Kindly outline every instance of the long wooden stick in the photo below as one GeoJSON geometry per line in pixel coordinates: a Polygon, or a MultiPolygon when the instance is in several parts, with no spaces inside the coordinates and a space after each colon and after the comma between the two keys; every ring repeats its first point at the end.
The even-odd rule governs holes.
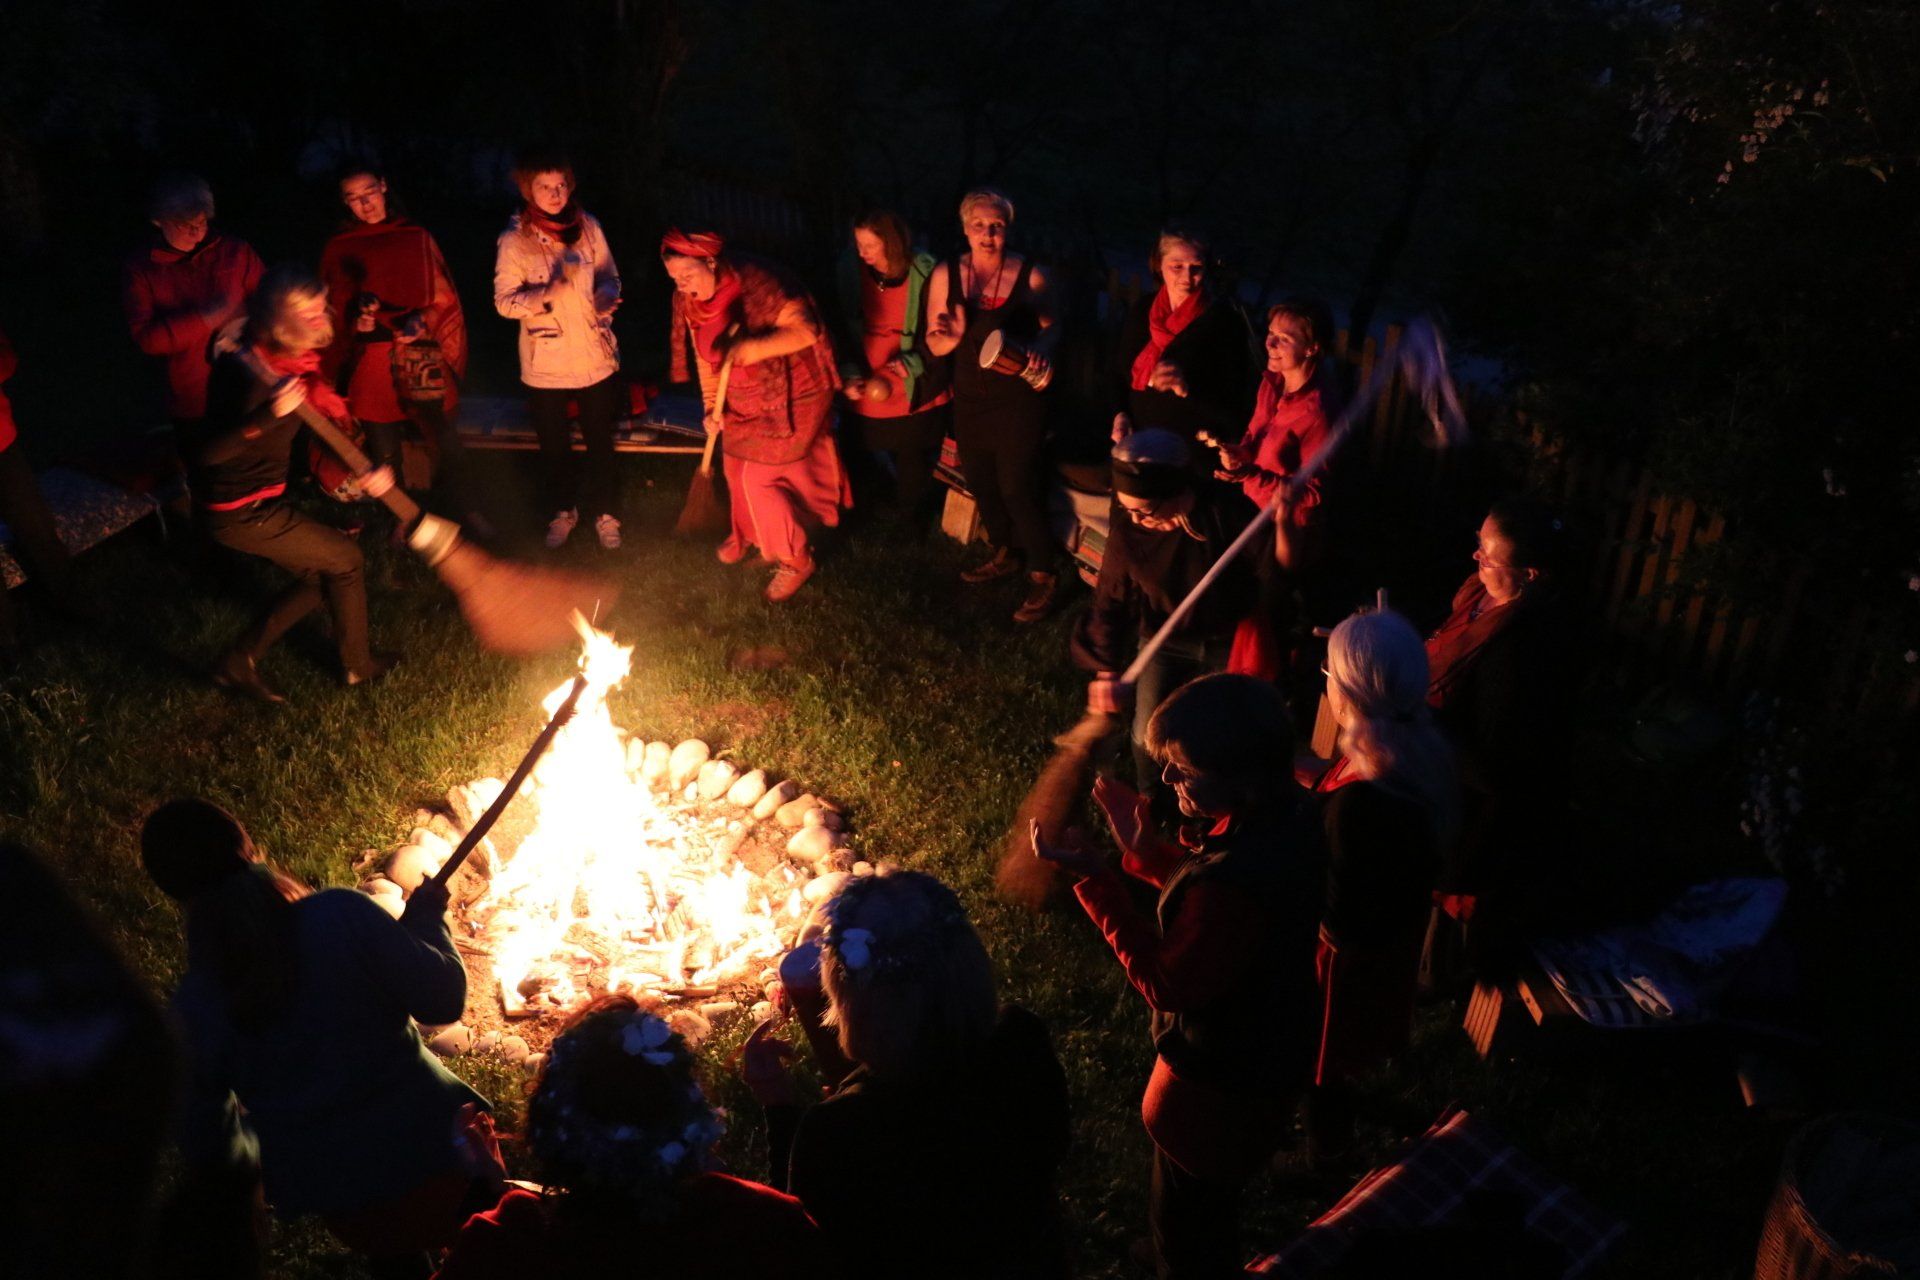
{"type": "MultiPolygon", "coordinates": [[[[718,375],[714,405],[711,414],[716,420],[723,420],[725,405],[736,351],[731,340],[718,375]]],[[[712,476],[712,459],[719,431],[708,431],[699,472],[704,476],[712,476]]],[[[730,340],[737,337],[741,325],[737,323],[727,329],[727,336],[730,340]]]]}
{"type": "Polygon", "coordinates": [[[566,697],[529,749],[497,798],[476,822],[433,878],[435,884],[445,886],[473,850],[500,818],[557,734],[573,717],[587,684],[587,677],[584,671],[575,677],[566,697]]]}

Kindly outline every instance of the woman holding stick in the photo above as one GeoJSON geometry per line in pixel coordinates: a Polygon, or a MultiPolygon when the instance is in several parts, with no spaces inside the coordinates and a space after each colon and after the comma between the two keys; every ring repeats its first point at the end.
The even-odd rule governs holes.
{"type": "Polygon", "coordinates": [[[936,270],[929,285],[928,309],[934,319],[926,341],[933,356],[954,358],[954,430],[966,483],[978,506],[992,552],[990,560],[961,574],[965,583],[985,583],[1025,571],[1028,591],[1013,616],[1017,623],[1035,622],[1051,611],[1058,583],[1057,553],[1045,515],[1046,388],[1052,377],[1051,356],[1060,335],[1048,277],[1026,257],[1006,252],[1007,235],[1015,216],[1012,202],[1002,193],[984,188],[967,193],[958,207],[968,251],[936,270]],[[1026,350],[1025,366],[1017,375],[980,367],[981,349],[994,333],[1026,350]]]}
{"type": "Polygon", "coordinates": [[[1317,812],[1292,777],[1293,733],[1286,705],[1276,687],[1250,677],[1219,673],[1188,683],[1163,702],[1149,723],[1148,744],[1192,826],[1185,848],[1159,837],[1142,796],[1108,777],[1097,780],[1093,789],[1123,856],[1117,870],[1096,850],[1046,844],[1036,821],[1029,834],[1034,854],[1079,878],[1074,891],[1149,1008],[1156,1061],[1142,1103],[1142,1117],[1155,1146],[1149,1207],[1153,1246],[1162,1278],[1215,1277],[1239,1274],[1239,1192],[1280,1146],[1312,1067],[1315,1013],[1313,948],[1323,890],[1317,812]],[[1122,872],[1159,890],[1155,915],[1139,912],[1122,872]]]}
{"type": "Polygon", "coordinates": [[[353,889],[311,892],[262,860],[245,829],[232,815],[205,800],[183,799],[165,804],[148,816],[141,834],[142,863],[157,887],[181,904],[186,917],[187,969],[172,1004],[186,1032],[190,1069],[182,1142],[190,1165],[216,1163],[251,1131],[269,1201],[282,1215],[319,1214],[337,1238],[369,1259],[375,1277],[425,1277],[433,1270],[429,1255],[449,1243],[465,1217],[497,1196],[499,1171],[480,1156],[491,1137],[485,1102],[427,1051],[414,1025],[454,1022],[463,1012],[467,976],[446,924],[447,892],[430,881],[415,891],[399,920],[353,889]],[[245,1111],[242,1131],[233,1102],[245,1111]]]}
{"type": "Polygon", "coordinates": [[[755,548],[776,566],[764,597],[775,604],[790,599],[815,572],[810,529],[835,526],[853,497],[830,429],[834,391],[841,385],[828,338],[811,295],[788,270],[760,258],[728,251],[718,233],[675,229],[661,240],[661,260],[675,287],[670,338],[672,381],[685,382],[697,375],[709,434],[719,432],[731,508],[732,531],[715,553],[722,564],[738,564],[755,548]]]}

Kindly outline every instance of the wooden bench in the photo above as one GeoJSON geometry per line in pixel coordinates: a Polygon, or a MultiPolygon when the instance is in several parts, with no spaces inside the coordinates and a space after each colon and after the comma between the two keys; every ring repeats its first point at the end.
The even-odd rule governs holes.
{"type": "MultiPolygon", "coordinates": [[[[52,467],[38,474],[39,487],[52,515],[58,535],[70,554],[77,556],[148,517],[158,517],[162,507],[154,495],[133,492],[68,467],[52,467]]],[[[12,533],[0,523],[0,580],[8,590],[27,581],[26,571],[10,553],[12,533]]]]}
{"type": "MultiPolygon", "coordinates": [[[[1072,558],[1081,577],[1090,587],[1096,584],[1109,532],[1110,494],[1094,494],[1061,481],[1050,490],[1048,516],[1055,535],[1072,558]]],[[[967,488],[959,464],[957,444],[950,435],[945,440],[933,476],[948,490],[942,512],[941,531],[965,545],[985,537],[975,500],[967,488]]]]}
{"type": "MultiPolygon", "coordinates": [[[[700,455],[706,438],[697,398],[681,395],[664,395],[653,399],[642,413],[615,420],[615,452],[625,454],[700,455]]],[[[457,427],[461,442],[467,449],[536,451],[538,443],[524,400],[517,397],[467,397],[460,402],[457,427]]],[[[575,451],[585,451],[584,442],[576,437],[573,442],[575,451]]]]}

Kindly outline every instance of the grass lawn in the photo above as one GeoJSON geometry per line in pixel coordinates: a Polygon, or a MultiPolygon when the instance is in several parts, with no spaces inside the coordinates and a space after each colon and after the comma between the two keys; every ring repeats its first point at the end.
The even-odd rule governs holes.
{"type": "MultiPolygon", "coordinates": [[[[1074,1092],[1076,1144],[1061,1184],[1086,1276],[1128,1276],[1127,1242],[1143,1233],[1148,1148],[1136,1107],[1151,1061],[1144,1008],[1077,907],[1036,918],[996,902],[989,891],[999,837],[1056,733],[1074,720],[1083,687],[1064,657],[1071,611],[1033,629],[1010,624],[1014,586],[963,588],[954,580],[964,556],[948,541],[886,546],[876,535],[846,539],[796,601],[776,610],[759,599],[763,571],[717,566],[707,546],[668,539],[686,468],[628,466],[632,511],[625,550],[608,559],[626,586],[610,627],[637,647],[633,675],[614,698],[615,722],[650,738],[701,737],[751,763],[845,802],[859,853],[937,874],[960,890],[998,965],[1004,994],[1047,1019],[1074,1092]],[[749,647],[778,647],[787,661],[768,670],[730,666],[729,656],[749,647]]],[[[214,594],[137,536],[104,547],[86,560],[123,619],[116,633],[46,644],[0,691],[0,805],[6,831],[43,849],[157,992],[168,989],[182,965],[179,916],[138,870],[134,839],[143,812],[173,794],[205,794],[241,814],[268,855],[313,884],[348,884],[359,852],[396,843],[417,804],[436,802],[453,783],[508,770],[540,725],[539,697],[567,675],[570,653],[519,663],[477,653],[447,595],[408,557],[378,552],[372,616],[376,646],[405,649],[406,664],[370,691],[338,688],[324,641],[286,644],[264,666],[292,704],[267,710],[221,694],[194,676],[248,617],[250,597],[214,594]]],[[[1372,1092],[1407,1117],[1429,1119],[1451,1100],[1478,1109],[1545,1163],[1632,1224],[1607,1273],[1692,1280],[1747,1274],[1783,1131],[1742,1114],[1731,1076],[1711,1052],[1582,1041],[1563,1054],[1547,1043],[1485,1065],[1473,1059],[1450,1004],[1424,1011],[1416,1051],[1372,1092]]],[[[702,1052],[735,1118],[727,1149],[741,1173],[758,1173],[754,1109],[722,1064],[746,1028],[736,1020],[702,1052]]],[[[276,1234],[277,1273],[298,1278],[362,1274],[319,1230],[294,1224],[276,1234]]],[[[1263,1184],[1249,1198],[1250,1243],[1276,1243],[1322,1205],[1279,1197],[1263,1184]]],[[[524,1076],[475,1057],[455,1061],[518,1127],[524,1076]]],[[[489,476],[508,488],[534,459],[486,459],[489,476]]],[[[580,547],[567,557],[600,561],[598,548],[580,547]]]]}

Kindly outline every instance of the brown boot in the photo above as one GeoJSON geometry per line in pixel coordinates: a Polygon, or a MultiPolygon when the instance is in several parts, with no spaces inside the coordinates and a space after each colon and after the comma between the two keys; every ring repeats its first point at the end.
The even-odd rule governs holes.
{"type": "Polygon", "coordinates": [[[1031,623],[1045,617],[1052,609],[1058,589],[1058,576],[1052,572],[1037,571],[1028,573],[1028,592],[1022,603],[1013,614],[1013,620],[1019,623],[1031,623]]]}
{"type": "Polygon", "coordinates": [[[960,576],[962,581],[969,584],[981,584],[997,580],[1017,572],[1019,564],[1011,549],[1002,547],[995,550],[993,557],[982,564],[963,572],[960,576]]]}
{"type": "Polygon", "coordinates": [[[790,599],[813,574],[816,567],[815,561],[810,557],[803,561],[779,563],[763,594],[769,602],[780,603],[790,599]]]}
{"type": "Polygon", "coordinates": [[[264,681],[252,656],[236,649],[224,656],[212,671],[212,682],[219,687],[271,705],[282,704],[287,700],[264,681]]]}

